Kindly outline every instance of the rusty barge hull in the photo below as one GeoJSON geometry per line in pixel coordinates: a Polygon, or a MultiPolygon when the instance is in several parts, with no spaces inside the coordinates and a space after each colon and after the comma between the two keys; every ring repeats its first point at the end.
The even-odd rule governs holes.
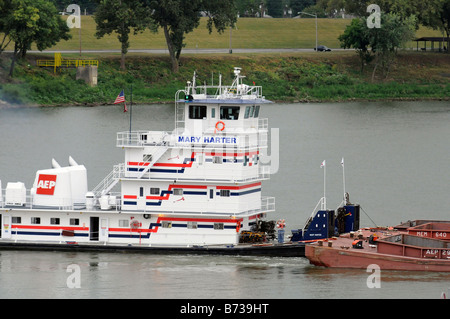
{"type": "Polygon", "coordinates": [[[372,253],[365,253],[348,250],[337,250],[332,248],[307,245],[305,248],[305,255],[310,261],[310,263],[315,265],[333,268],[343,268],[366,269],[369,265],[376,264],[383,270],[398,270],[421,271],[450,272],[450,260],[439,260],[398,256],[372,253]]]}
{"type": "Polygon", "coordinates": [[[370,241],[370,236],[375,234],[373,230],[360,231],[357,238],[348,234],[322,242],[307,244],[305,248],[305,256],[309,259],[310,263],[319,266],[334,268],[350,268],[365,269],[370,265],[374,264],[378,265],[380,269],[391,270],[427,271],[446,272],[450,272],[450,236],[442,235],[443,231],[450,229],[450,225],[442,224],[438,227],[429,224],[421,227],[420,231],[427,230],[429,235],[421,233],[418,237],[415,232],[417,228],[410,231],[386,231],[378,232],[377,237],[379,238],[376,242],[370,241]],[[430,229],[438,229],[441,237],[445,236],[445,240],[436,239],[431,234],[430,229]],[[359,245],[354,244],[359,241],[359,245]]]}

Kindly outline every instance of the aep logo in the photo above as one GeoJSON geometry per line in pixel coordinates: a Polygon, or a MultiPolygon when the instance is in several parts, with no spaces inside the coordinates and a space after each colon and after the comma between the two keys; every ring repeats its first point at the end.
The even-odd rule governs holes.
{"type": "Polygon", "coordinates": [[[38,180],[37,189],[36,194],[45,195],[53,195],[54,193],[56,183],[56,179],[57,175],[41,174],[40,173],[38,180]]]}

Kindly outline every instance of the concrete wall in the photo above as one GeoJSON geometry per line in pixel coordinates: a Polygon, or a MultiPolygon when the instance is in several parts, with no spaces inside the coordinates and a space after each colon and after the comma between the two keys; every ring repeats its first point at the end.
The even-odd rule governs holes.
{"type": "Polygon", "coordinates": [[[97,66],[80,66],[82,67],[77,67],[76,78],[76,80],[81,79],[91,86],[97,86],[98,68],[97,66]]]}

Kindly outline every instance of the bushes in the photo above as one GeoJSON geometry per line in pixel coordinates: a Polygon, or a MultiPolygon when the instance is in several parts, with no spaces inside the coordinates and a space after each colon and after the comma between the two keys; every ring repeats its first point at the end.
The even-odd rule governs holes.
{"type": "Polygon", "coordinates": [[[27,86],[22,86],[14,84],[5,84],[0,87],[0,100],[2,100],[10,104],[26,104],[31,102],[27,99],[28,94],[28,90],[27,86]]]}
{"type": "MultiPolygon", "coordinates": [[[[175,92],[185,87],[186,81],[191,80],[194,72],[197,72],[197,84],[202,85],[206,81],[209,85],[214,78],[214,85],[218,84],[219,73],[222,73],[222,84],[229,85],[233,78],[233,67],[238,66],[242,68],[242,74],[246,76],[244,83],[263,86],[263,93],[268,99],[276,101],[338,101],[358,99],[431,98],[444,98],[450,96],[450,85],[431,77],[424,84],[423,77],[408,76],[408,72],[415,71],[400,64],[395,79],[378,83],[371,83],[370,76],[353,72],[357,57],[350,53],[347,55],[317,55],[307,58],[300,56],[274,56],[256,55],[248,57],[240,56],[195,56],[181,58],[180,72],[173,75],[168,58],[151,56],[130,56],[127,63],[128,71],[119,71],[119,57],[104,57],[100,59],[97,87],[90,87],[83,82],[75,80],[75,69],[62,69],[57,75],[53,74],[53,69],[44,69],[33,66],[33,61],[18,64],[15,83],[4,83],[0,88],[0,99],[16,104],[31,103],[45,105],[83,105],[112,104],[122,89],[126,89],[126,100],[130,101],[129,90],[133,85],[133,103],[173,102],[175,92]]],[[[427,73],[438,74],[435,61],[427,62],[420,69],[421,76],[427,73]]],[[[440,65],[445,69],[447,65],[441,61],[440,65]]],[[[412,54],[407,57],[416,58],[412,54]]]]}

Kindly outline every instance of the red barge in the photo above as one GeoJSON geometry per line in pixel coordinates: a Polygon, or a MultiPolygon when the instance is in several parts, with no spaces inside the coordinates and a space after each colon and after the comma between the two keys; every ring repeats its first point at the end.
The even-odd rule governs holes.
{"type": "Polygon", "coordinates": [[[364,229],[305,245],[305,256],[309,259],[310,263],[319,266],[335,268],[352,268],[365,269],[370,265],[375,264],[384,270],[436,271],[441,272],[450,272],[450,221],[415,221],[389,228],[364,229]]]}

